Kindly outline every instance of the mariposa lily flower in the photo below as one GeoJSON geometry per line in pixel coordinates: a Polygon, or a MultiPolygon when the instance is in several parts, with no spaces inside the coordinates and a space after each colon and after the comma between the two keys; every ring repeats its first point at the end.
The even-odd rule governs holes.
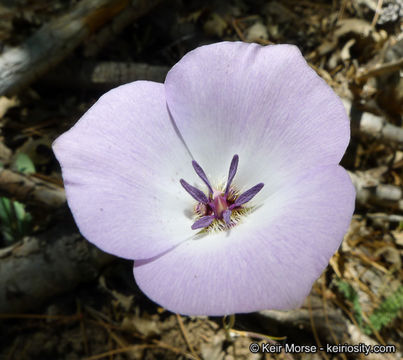
{"type": "Polygon", "coordinates": [[[69,205],[82,235],[103,250],[121,257],[134,260],[135,281],[148,297],[173,312],[191,315],[221,315],[250,312],[265,309],[291,309],[300,305],[338,247],[348,227],[354,207],[355,191],[345,170],[338,165],[349,141],[349,121],[341,102],[331,89],[307,64],[296,46],[288,45],[262,46],[237,42],[224,42],[198,48],[184,56],[169,72],[164,84],[140,81],[121,86],[103,95],[73,127],[54,142],[54,151],[61,165],[69,205]]]}

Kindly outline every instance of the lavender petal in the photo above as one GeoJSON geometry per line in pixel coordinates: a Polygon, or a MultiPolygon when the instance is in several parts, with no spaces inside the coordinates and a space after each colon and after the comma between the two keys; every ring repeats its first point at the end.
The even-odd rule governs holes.
{"type": "Polygon", "coordinates": [[[211,194],[213,193],[213,190],[211,186],[205,173],[199,164],[194,160],[193,159],[192,164],[194,169],[197,174],[203,181],[207,186],[211,194]]]}
{"type": "Polygon", "coordinates": [[[180,178],[180,182],[184,189],[196,200],[204,204],[208,204],[208,200],[205,194],[200,190],[187,183],[185,180],[181,179],[180,178]]]}
{"type": "Polygon", "coordinates": [[[229,191],[230,187],[230,186],[235,175],[236,174],[239,160],[239,156],[236,154],[235,154],[231,162],[229,172],[228,179],[225,191],[225,195],[227,195],[229,191]]]}
{"type": "Polygon", "coordinates": [[[262,189],[264,185],[263,183],[259,183],[243,193],[236,199],[235,203],[230,206],[230,209],[232,209],[243,204],[248,202],[262,189]]]}
{"type": "Polygon", "coordinates": [[[203,163],[215,177],[223,171],[222,166],[235,152],[243,159],[252,158],[242,164],[242,173],[237,172],[236,176],[240,183],[245,183],[246,179],[252,184],[262,182],[273,190],[281,187],[284,182],[311,167],[339,163],[349,142],[350,134],[350,122],[342,103],[332,90],[307,63],[295,45],[283,45],[263,46],[238,42],[224,42],[198,48],[187,54],[169,71],[164,85],[166,90],[167,103],[179,131],[189,146],[190,152],[198,159],[203,155],[203,163]],[[254,164],[262,164],[258,172],[254,164]]]}
{"type": "Polygon", "coordinates": [[[253,226],[246,223],[235,226],[231,231],[222,231],[195,241],[190,241],[146,264],[134,267],[136,282],[145,294],[160,305],[173,312],[189,315],[200,315],[221,316],[227,314],[252,312],[267,309],[285,310],[299,307],[311,290],[312,285],[326,267],[330,258],[339,246],[349,226],[355,203],[354,188],[345,170],[337,166],[331,165],[314,169],[304,177],[290,180],[255,212],[249,216],[253,226]],[[256,288],[257,278],[260,284],[256,288]]]}
{"type": "Polygon", "coordinates": [[[215,215],[209,215],[211,216],[206,216],[201,218],[194,223],[191,227],[194,230],[199,228],[203,228],[209,226],[213,221],[215,217],[213,216],[215,215]]]}
{"type": "Polygon", "coordinates": [[[68,203],[80,232],[88,240],[104,251],[128,259],[141,259],[150,258],[167,251],[194,234],[189,225],[189,219],[183,214],[184,206],[178,206],[177,199],[181,198],[186,202],[186,195],[178,185],[178,181],[172,182],[172,178],[179,180],[178,173],[185,179],[192,176],[193,170],[190,166],[191,158],[183,148],[183,144],[172,125],[166,104],[165,85],[148,81],[137,81],[116,88],[103,95],[73,127],[54,142],[53,149],[62,167],[68,203]],[[164,226],[160,225],[161,218],[165,219],[164,226]],[[165,184],[162,196],[161,184],[165,184]],[[152,228],[145,224],[155,224],[152,228]]]}

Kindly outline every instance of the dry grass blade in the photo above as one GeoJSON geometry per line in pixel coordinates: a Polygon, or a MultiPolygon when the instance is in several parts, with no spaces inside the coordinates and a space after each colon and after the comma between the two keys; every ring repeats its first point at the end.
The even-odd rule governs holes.
{"type": "Polygon", "coordinates": [[[183,323],[181,316],[178,314],[176,314],[177,321],[179,325],[181,332],[188,348],[196,360],[201,360],[199,356],[196,353],[190,341],[186,330],[183,323]]]}
{"type": "MultiPolygon", "coordinates": [[[[309,296],[308,298],[308,306],[309,316],[312,332],[318,347],[319,348],[323,347],[322,346],[317,332],[314,320],[312,314],[312,309],[311,300],[309,296]]],[[[321,355],[327,360],[329,359],[326,353],[321,351],[321,355]]]]}
{"type": "Polygon", "coordinates": [[[377,7],[375,11],[375,12],[371,25],[373,27],[375,27],[376,24],[380,15],[383,3],[383,0],[378,0],[377,7]]]}

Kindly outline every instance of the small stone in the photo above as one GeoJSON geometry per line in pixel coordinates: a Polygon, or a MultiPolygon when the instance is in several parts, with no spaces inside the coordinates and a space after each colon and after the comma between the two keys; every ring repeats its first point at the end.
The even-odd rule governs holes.
{"type": "Polygon", "coordinates": [[[268,32],[266,27],[263,23],[259,22],[257,22],[249,28],[248,29],[246,33],[246,40],[252,42],[262,40],[268,40],[269,36],[268,37],[268,32]]]}

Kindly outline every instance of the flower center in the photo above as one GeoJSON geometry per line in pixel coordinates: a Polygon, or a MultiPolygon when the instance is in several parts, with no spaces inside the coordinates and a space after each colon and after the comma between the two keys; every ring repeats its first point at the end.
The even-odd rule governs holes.
{"type": "Polygon", "coordinates": [[[192,226],[192,230],[203,228],[207,228],[215,222],[220,222],[226,229],[234,226],[237,222],[233,220],[239,218],[239,214],[245,211],[244,205],[248,202],[263,188],[264,184],[260,183],[241,194],[231,185],[237,170],[239,159],[239,155],[234,155],[230,165],[229,174],[225,190],[213,189],[205,173],[199,164],[193,160],[192,163],[194,169],[197,174],[208,187],[209,192],[208,197],[200,190],[187,183],[185,180],[181,179],[180,182],[186,191],[198,202],[195,208],[195,213],[198,218],[192,226]]]}

